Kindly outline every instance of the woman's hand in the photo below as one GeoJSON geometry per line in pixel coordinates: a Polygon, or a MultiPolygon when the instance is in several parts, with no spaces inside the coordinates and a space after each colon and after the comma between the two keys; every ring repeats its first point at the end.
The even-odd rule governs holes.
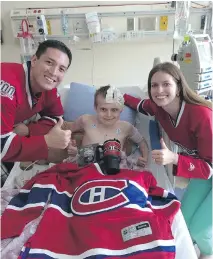
{"type": "Polygon", "coordinates": [[[173,164],[177,165],[178,161],[178,154],[175,153],[169,150],[166,145],[162,137],[160,141],[161,145],[161,149],[159,150],[154,150],[151,152],[152,156],[152,158],[155,162],[156,164],[161,165],[173,164]]]}

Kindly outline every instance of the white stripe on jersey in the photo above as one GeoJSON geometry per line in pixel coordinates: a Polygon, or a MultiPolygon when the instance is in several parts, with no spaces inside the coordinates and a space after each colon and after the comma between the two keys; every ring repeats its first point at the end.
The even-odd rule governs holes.
{"type": "MultiPolygon", "coordinates": [[[[52,121],[56,124],[57,122],[57,120],[51,117],[46,116],[42,116],[40,119],[44,118],[45,119],[52,121]]],[[[53,116],[56,117],[60,117],[58,116],[53,116]]]]}
{"type": "Polygon", "coordinates": [[[93,256],[103,255],[108,256],[123,256],[127,255],[131,256],[131,254],[142,251],[145,251],[149,249],[153,249],[159,247],[168,247],[175,246],[174,240],[157,240],[151,242],[133,246],[120,250],[114,250],[102,248],[97,248],[91,249],[81,254],[77,255],[71,255],[61,254],[55,253],[45,249],[35,249],[31,248],[29,253],[30,255],[35,254],[45,254],[53,258],[68,259],[72,258],[73,259],[78,259],[87,258],[93,256]]]}
{"type": "Polygon", "coordinates": [[[177,200],[173,200],[168,203],[164,205],[153,205],[149,202],[151,201],[147,201],[147,203],[151,208],[156,209],[161,209],[166,208],[171,206],[171,204],[175,203],[179,203],[181,202],[177,200]]]}
{"type": "Polygon", "coordinates": [[[14,205],[9,205],[8,204],[7,209],[9,209],[17,211],[21,211],[29,208],[33,208],[41,206],[44,207],[44,205],[47,203],[45,202],[39,202],[41,203],[28,204],[22,207],[12,206],[14,205]]]}

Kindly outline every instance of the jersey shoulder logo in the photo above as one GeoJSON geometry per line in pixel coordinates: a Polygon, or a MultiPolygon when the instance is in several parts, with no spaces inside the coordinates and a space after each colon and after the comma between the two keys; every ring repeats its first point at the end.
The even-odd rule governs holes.
{"type": "Polygon", "coordinates": [[[0,87],[1,91],[0,94],[2,97],[6,97],[10,99],[11,100],[13,100],[15,92],[15,87],[11,85],[3,80],[1,80],[0,83],[0,87]]]}
{"type": "Polygon", "coordinates": [[[189,167],[188,171],[193,171],[195,168],[194,164],[190,163],[190,167],[189,167]]]}

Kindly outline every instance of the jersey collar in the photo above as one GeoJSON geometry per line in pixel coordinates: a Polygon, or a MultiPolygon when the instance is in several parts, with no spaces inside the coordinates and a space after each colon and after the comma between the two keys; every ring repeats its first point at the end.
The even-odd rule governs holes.
{"type": "Polygon", "coordinates": [[[182,117],[184,111],[185,105],[186,104],[184,100],[183,100],[181,104],[181,106],[179,112],[177,116],[176,121],[173,120],[169,114],[169,117],[172,124],[175,128],[179,125],[181,117],[182,117]]]}
{"type": "Polygon", "coordinates": [[[28,97],[28,101],[31,108],[35,105],[37,104],[38,100],[41,96],[41,94],[40,94],[37,96],[33,95],[32,89],[30,81],[30,75],[31,63],[32,62],[28,61],[27,62],[23,64],[23,66],[25,73],[25,78],[26,92],[28,97]]]}

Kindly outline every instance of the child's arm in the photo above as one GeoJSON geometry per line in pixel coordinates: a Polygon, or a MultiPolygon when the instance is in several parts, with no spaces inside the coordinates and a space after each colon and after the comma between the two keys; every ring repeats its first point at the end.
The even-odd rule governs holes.
{"type": "Polygon", "coordinates": [[[143,165],[147,164],[148,160],[149,151],[147,143],[145,139],[143,139],[139,145],[140,152],[142,153],[142,156],[138,158],[138,165],[143,165]]]}
{"type": "Polygon", "coordinates": [[[84,130],[84,126],[86,118],[86,115],[83,115],[81,116],[73,122],[69,122],[65,121],[64,122],[62,126],[62,129],[65,130],[69,129],[70,130],[73,132],[77,132],[82,131],[84,130]]]}
{"type": "MultiPolygon", "coordinates": [[[[86,118],[86,115],[83,115],[78,118],[78,119],[73,122],[69,123],[69,129],[73,132],[71,133],[82,131],[84,130],[86,118]]],[[[75,156],[77,154],[78,150],[76,144],[77,143],[73,140],[71,140],[67,148],[67,151],[70,156],[75,156]]]]}
{"type": "Polygon", "coordinates": [[[142,155],[139,159],[138,161],[139,165],[144,165],[148,162],[149,150],[148,145],[146,141],[143,137],[135,127],[131,125],[130,127],[130,131],[129,138],[135,143],[139,145],[139,148],[142,155]]]}

